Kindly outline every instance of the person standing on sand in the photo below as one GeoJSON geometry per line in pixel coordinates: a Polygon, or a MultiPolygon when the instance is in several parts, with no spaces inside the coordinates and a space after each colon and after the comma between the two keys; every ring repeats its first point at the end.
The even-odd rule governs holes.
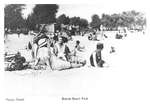
{"type": "Polygon", "coordinates": [[[45,25],[44,25],[41,30],[33,39],[33,46],[34,50],[33,48],[34,56],[33,54],[35,60],[37,57],[38,49],[41,47],[47,46],[47,44],[46,40],[50,38],[44,33],[46,33],[45,29],[45,25]],[[39,44],[39,42],[41,39],[45,39],[45,41],[39,44]]]}

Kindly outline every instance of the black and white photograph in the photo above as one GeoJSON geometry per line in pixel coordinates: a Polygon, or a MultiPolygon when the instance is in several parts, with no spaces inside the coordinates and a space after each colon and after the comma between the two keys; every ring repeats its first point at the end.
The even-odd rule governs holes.
{"type": "Polygon", "coordinates": [[[4,25],[2,31],[3,33],[2,38],[2,53],[3,65],[2,69],[3,81],[3,100],[8,107],[41,106],[72,106],[71,103],[75,106],[92,106],[97,105],[100,107],[149,107],[150,95],[150,83],[149,56],[150,36],[148,33],[148,10],[144,3],[140,0],[139,3],[127,1],[120,1],[100,1],[93,3],[94,1],[80,3],[62,2],[63,3],[51,2],[26,2],[20,3],[15,2],[3,4],[3,21],[4,25]],[[23,103],[19,105],[14,105],[17,103],[23,103]]]}

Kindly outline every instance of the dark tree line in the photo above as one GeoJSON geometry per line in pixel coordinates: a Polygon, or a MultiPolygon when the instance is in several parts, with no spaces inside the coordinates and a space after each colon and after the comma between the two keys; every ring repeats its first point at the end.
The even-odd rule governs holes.
{"type": "Polygon", "coordinates": [[[30,30],[35,30],[39,24],[48,24],[55,23],[57,29],[61,29],[61,25],[69,25],[78,26],[80,30],[88,28],[89,26],[95,29],[100,29],[101,24],[102,25],[108,29],[113,30],[111,29],[116,29],[119,27],[127,27],[131,29],[144,28],[142,27],[146,26],[146,19],[143,13],[134,11],[130,11],[124,12],[117,14],[110,14],[112,15],[106,14],[102,14],[102,16],[100,17],[96,14],[95,13],[92,17],[91,16],[92,20],[90,23],[85,19],[78,17],[69,17],[64,14],[60,15],[57,19],[56,16],[57,11],[58,13],[59,6],[55,4],[37,4],[33,9],[33,11],[25,20],[22,16],[22,10],[24,9],[25,5],[23,4],[9,4],[5,6],[4,11],[4,27],[8,29],[15,30],[19,28],[23,29],[22,28],[30,30]]]}
{"type": "Polygon", "coordinates": [[[28,28],[34,30],[36,26],[36,25],[43,24],[48,24],[55,23],[56,21],[56,14],[58,10],[59,6],[55,4],[38,4],[33,8],[33,12],[32,14],[28,16],[27,20],[27,24],[28,28]]]}
{"type": "Polygon", "coordinates": [[[57,19],[56,16],[57,11],[58,13],[59,6],[55,4],[38,4],[33,8],[33,12],[25,19],[22,17],[22,13],[21,12],[24,8],[25,5],[23,4],[9,4],[4,7],[5,18],[4,16],[5,24],[5,28],[11,29],[24,28],[30,30],[36,30],[38,25],[41,24],[49,24],[54,23],[57,25],[55,26],[61,27],[62,24],[66,25],[70,25],[81,26],[79,27],[84,28],[88,27],[88,21],[79,17],[69,17],[64,14],[60,15],[57,19]]]}
{"type": "Polygon", "coordinates": [[[56,21],[56,14],[58,10],[59,6],[55,4],[39,4],[35,5],[35,7],[33,9],[32,15],[31,13],[27,18],[28,19],[24,19],[22,14],[22,10],[23,10],[25,5],[23,4],[9,4],[5,6],[4,11],[4,16],[5,14],[4,18],[5,22],[4,21],[5,28],[13,30],[12,29],[22,28],[20,29],[24,29],[23,28],[30,30],[35,30],[37,25],[42,24],[48,24],[55,23],[56,21]]]}
{"type": "Polygon", "coordinates": [[[10,29],[15,29],[20,28],[24,26],[25,26],[25,21],[22,16],[22,13],[21,12],[25,5],[23,4],[12,4],[10,5],[6,5],[4,9],[5,16],[4,17],[4,27],[10,29]]]}
{"type": "Polygon", "coordinates": [[[126,27],[130,29],[143,29],[144,26],[146,26],[146,19],[143,13],[134,11],[126,11],[128,12],[123,12],[119,14],[114,14],[110,15],[106,14],[102,14],[101,18],[100,19],[98,15],[93,15],[92,18],[92,22],[90,24],[91,27],[94,28],[95,28],[99,29],[101,25],[102,25],[108,29],[112,30],[113,29],[117,29],[119,27],[126,27]]]}

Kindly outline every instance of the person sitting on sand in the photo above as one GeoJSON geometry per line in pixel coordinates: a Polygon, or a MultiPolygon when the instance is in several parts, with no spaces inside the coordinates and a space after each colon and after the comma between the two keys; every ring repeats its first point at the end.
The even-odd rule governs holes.
{"type": "Polygon", "coordinates": [[[91,54],[90,58],[90,62],[91,66],[96,67],[103,67],[103,66],[105,62],[106,61],[102,60],[102,56],[101,52],[103,49],[103,44],[102,43],[98,43],[97,45],[97,49],[91,54]]]}
{"type": "Polygon", "coordinates": [[[73,53],[72,59],[71,57],[72,62],[77,63],[85,63],[86,62],[84,57],[83,59],[83,52],[85,51],[85,47],[80,45],[80,41],[78,40],[77,39],[75,47],[72,53],[73,53]]]}
{"type": "Polygon", "coordinates": [[[50,57],[52,69],[55,70],[63,70],[73,68],[81,67],[83,65],[81,64],[77,64],[70,62],[70,51],[67,45],[66,46],[67,39],[65,37],[61,36],[58,37],[58,41],[54,46],[53,53],[51,55],[51,59],[50,57]]]}
{"type": "Polygon", "coordinates": [[[76,41],[75,50],[82,52],[84,51],[85,47],[80,45],[80,41],[78,40],[76,41]]]}
{"type": "Polygon", "coordinates": [[[60,36],[58,37],[58,41],[55,45],[54,48],[54,54],[59,58],[65,61],[68,61],[69,59],[69,57],[70,51],[68,47],[65,43],[66,41],[67,43],[67,38],[63,37],[64,36],[60,36]]]}

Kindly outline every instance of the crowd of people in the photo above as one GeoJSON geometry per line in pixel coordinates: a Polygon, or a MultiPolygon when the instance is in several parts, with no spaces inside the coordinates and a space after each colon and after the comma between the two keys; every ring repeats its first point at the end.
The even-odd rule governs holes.
{"type": "MultiPolygon", "coordinates": [[[[53,70],[57,69],[59,70],[71,68],[80,67],[85,65],[87,61],[79,54],[85,51],[85,47],[80,45],[80,41],[78,39],[76,42],[75,46],[73,50],[70,50],[68,46],[68,39],[67,35],[61,32],[57,32],[52,34],[48,34],[48,30],[47,32],[44,25],[40,30],[40,32],[34,36],[32,42],[29,42],[28,46],[32,51],[32,56],[34,63],[34,67],[35,69],[43,58],[48,68],[53,70]]],[[[98,43],[100,44],[97,44],[97,50],[92,53],[91,52],[91,56],[89,60],[91,64],[91,66],[96,67],[103,67],[103,63],[104,65],[105,61],[103,61],[101,56],[101,52],[103,48],[103,44],[102,43],[98,43]]]]}
{"type": "MultiPolygon", "coordinates": [[[[81,46],[81,42],[80,40],[76,40],[74,44],[70,49],[69,43],[73,40],[71,33],[70,34],[69,30],[56,31],[55,33],[49,32],[46,27],[48,25],[42,25],[39,29],[38,31],[40,32],[36,33],[35,33],[31,31],[29,33],[32,39],[31,40],[26,48],[27,49],[31,50],[31,54],[32,58],[31,65],[34,69],[38,69],[38,66],[40,66],[40,63],[44,63],[45,66],[52,70],[60,70],[72,68],[81,67],[90,64],[90,66],[95,67],[105,67],[106,62],[103,60],[102,53],[104,46],[104,44],[100,41],[103,40],[109,37],[109,35],[106,35],[106,33],[104,29],[98,30],[89,30],[85,33],[79,35],[83,36],[83,35],[87,37],[89,41],[97,41],[96,50],[90,53],[91,55],[87,56],[90,58],[85,57],[84,53],[88,51],[85,48],[85,46],[81,46]]],[[[17,57],[10,58],[15,60],[10,61],[13,63],[9,64],[13,66],[9,67],[9,65],[7,68],[19,70],[20,68],[24,68],[24,62],[23,58],[17,56],[17,57]],[[20,59],[23,62],[23,63],[20,63],[20,59]],[[20,64],[17,63],[19,62],[20,64]]],[[[126,29],[121,28],[117,30],[115,33],[115,39],[121,39],[128,36],[129,35],[127,35],[129,31],[126,29]]],[[[114,46],[111,46],[110,49],[110,54],[115,52],[115,50],[116,50],[114,46]]],[[[7,41],[7,35],[10,31],[7,29],[5,29],[5,38],[7,41]]],[[[19,33],[16,34],[18,34],[18,38],[20,38],[19,33]]]]}

